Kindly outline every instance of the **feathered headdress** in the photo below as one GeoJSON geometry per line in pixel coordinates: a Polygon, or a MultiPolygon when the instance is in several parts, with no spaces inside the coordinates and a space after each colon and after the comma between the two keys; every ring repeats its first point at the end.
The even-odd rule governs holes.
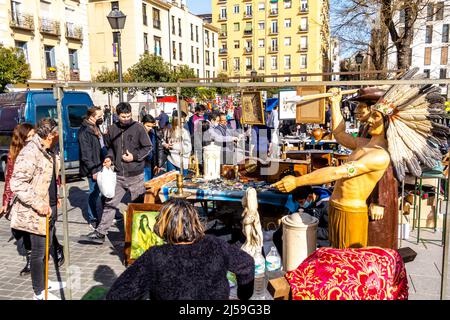
{"type": "MultiPolygon", "coordinates": [[[[443,158],[439,148],[446,145],[448,135],[450,131],[446,125],[441,123],[443,119],[448,118],[445,108],[445,100],[440,94],[440,88],[432,85],[393,85],[385,94],[372,108],[388,117],[389,121],[387,132],[388,149],[398,178],[401,182],[405,177],[406,171],[417,177],[422,174],[422,167],[433,168],[443,158]]],[[[419,68],[414,68],[407,72],[401,79],[404,80],[425,78],[425,75],[415,75],[419,68]]]]}

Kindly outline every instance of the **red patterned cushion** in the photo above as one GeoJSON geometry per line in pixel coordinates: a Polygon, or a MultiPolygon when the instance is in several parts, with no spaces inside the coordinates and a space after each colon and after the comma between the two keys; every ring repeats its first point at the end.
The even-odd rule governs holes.
{"type": "Polygon", "coordinates": [[[348,249],[320,248],[302,262],[296,270],[286,273],[286,277],[291,287],[293,300],[307,300],[311,299],[324,300],[408,300],[408,285],[405,267],[401,256],[394,250],[375,247],[348,249]]]}

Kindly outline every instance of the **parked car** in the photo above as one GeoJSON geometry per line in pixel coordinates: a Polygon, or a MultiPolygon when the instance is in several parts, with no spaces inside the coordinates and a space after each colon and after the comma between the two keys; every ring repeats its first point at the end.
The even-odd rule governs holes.
{"type": "MultiPolygon", "coordinates": [[[[42,118],[50,117],[57,120],[57,106],[51,90],[32,90],[28,91],[15,92],[0,94],[0,170],[5,171],[8,151],[14,127],[19,123],[28,122],[34,125],[42,118]]],[[[65,167],[68,174],[79,174],[79,151],[77,137],[78,130],[81,125],[88,108],[93,106],[92,100],[88,93],[76,91],[66,91],[62,101],[62,114],[63,130],[64,152],[65,167]]]]}

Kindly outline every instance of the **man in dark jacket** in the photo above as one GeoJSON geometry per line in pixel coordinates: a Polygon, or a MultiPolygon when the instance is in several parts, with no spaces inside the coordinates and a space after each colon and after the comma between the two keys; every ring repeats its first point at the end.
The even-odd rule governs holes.
{"type": "Polygon", "coordinates": [[[162,164],[166,161],[163,159],[164,155],[164,151],[162,145],[162,134],[161,130],[157,128],[156,121],[153,116],[147,114],[142,118],[142,123],[148,134],[152,145],[152,149],[146,159],[146,165],[144,169],[144,182],[148,181],[158,174],[162,171],[162,164]]]}
{"type": "MultiPolygon", "coordinates": [[[[296,189],[292,194],[294,202],[291,208],[289,208],[291,212],[296,212],[301,208],[306,213],[318,219],[319,221],[317,232],[317,243],[319,247],[331,246],[328,237],[328,216],[329,200],[331,193],[328,189],[317,187],[305,186],[296,189]]],[[[280,255],[282,255],[282,226],[273,234],[273,241],[280,255]]]]}
{"type": "Polygon", "coordinates": [[[94,229],[97,227],[99,216],[97,210],[97,203],[100,196],[100,191],[97,182],[97,173],[102,170],[106,147],[105,147],[102,133],[100,131],[98,126],[103,123],[103,117],[101,109],[98,107],[93,107],[88,110],[86,117],[81,126],[78,132],[78,137],[80,157],[80,176],[88,178],[89,186],[89,194],[86,218],[90,226],[94,229]]]}
{"type": "Polygon", "coordinates": [[[145,160],[150,152],[152,147],[149,136],[142,124],[132,120],[131,106],[128,102],[123,102],[118,104],[116,111],[118,115],[118,122],[109,127],[108,133],[105,137],[108,148],[108,152],[102,166],[111,167],[113,164],[117,174],[117,178],[115,192],[115,196],[106,200],[101,220],[95,231],[83,237],[83,240],[99,244],[103,243],[106,235],[113,222],[117,208],[123,197],[128,192],[130,192],[132,202],[134,201],[145,193],[144,180],[144,172],[145,160]]]}
{"type": "Polygon", "coordinates": [[[163,111],[165,110],[161,110],[161,111],[158,117],[155,118],[156,121],[157,119],[159,123],[159,127],[161,130],[165,128],[169,123],[169,116],[163,111]]]}

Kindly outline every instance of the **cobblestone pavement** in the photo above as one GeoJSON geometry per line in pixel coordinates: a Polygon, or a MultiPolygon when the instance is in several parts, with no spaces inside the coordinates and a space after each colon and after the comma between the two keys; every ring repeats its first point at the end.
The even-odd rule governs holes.
{"type": "MultiPolygon", "coordinates": [[[[69,191],[68,210],[69,222],[71,271],[73,287],[72,292],[72,299],[78,300],[87,297],[88,293],[98,288],[107,289],[125,269],[122,263],[123,257],[123,230],[113,227],[108,235],[108,238],[103,245],[80,244],[80,236],[86,234],[91,231],[82,216],[82,208],[86,206],[88,185],[86,181],[79,180],[68,183],[69,191]]],[[[410,247],[418,253],[415,260],[406,264],[408,277],[410,300],[439,300],[443,249],[440,241],[420,241],[418,245],[415,231],[412,231],[409,240],[402,240],[401,247],[410,247]]],[[[16,300],[31,299],[33,295],[30,276],[20,277],[19,273],[25,263],[24,257],[19,255],[14,240],[8,241],[11,235],[8,221],[0,218],[0,299],[16,300]]],[[[66,265],[57,273],[52,263],[49,276],[50,280],[65,279],[66,265]]],[[[421,237],[431,239],[442,239],[441,231],[424,230],[421,237]]],[[[63,243],[62,217],[60,212],[57,224],[57,233],[59,241],[63,243]]],[[[67,292],[53,292],[63,298],[67,299],[67,292]]],[[[450,278],[447,290],[447,299],[450,299],[450,278]]],[[[0,196],[2,195],[4,183],[0,180],[0,196]]],[[[122,203],[120,209],[122,213],[127,208],[122,203]]]]}
{"type": "MultiPolygon", "coordinates": [[[[125,269],[122,263],[123,253],[123,231],[114,226],[110,231],[108,238],[103,245],[80,244],[80,235],[84,235],[92,231],[83,218],[81,208],[84,208],[87,202],[87,195],[88,185],[86,180],[78,180],[68,184],[68,191],[69,197],[68,204],[70,255],[72,294],[72,299],[77,300],[81,299],[88,293],[98,289],[109,288],[114,281],[125,269]]],[[[32,299],[33,295],[30,275],[19,277],[19,273],[25,264],[25,258],[19,255],[14,239],[8,242],[11,236],[9,221],[3,218],[0,222],[0,300],[15,300],[32,299]]],[[[66,262],[57,273],[50,257],[49,279],[55,281],[59,279],[66,280],[66,262]]],[[[63,245],[63,236],[62,215],[60,211],[56,227],[59,242],[63,245]]],[[[67,289],[66,292],[51,292],[67,300],[67,289]]],[[[0,196],[3,192],[4,183],[0,180],[0,196]]],[[[125,205],[121,205],[121,210],[125,209],[125,205]]]]}

